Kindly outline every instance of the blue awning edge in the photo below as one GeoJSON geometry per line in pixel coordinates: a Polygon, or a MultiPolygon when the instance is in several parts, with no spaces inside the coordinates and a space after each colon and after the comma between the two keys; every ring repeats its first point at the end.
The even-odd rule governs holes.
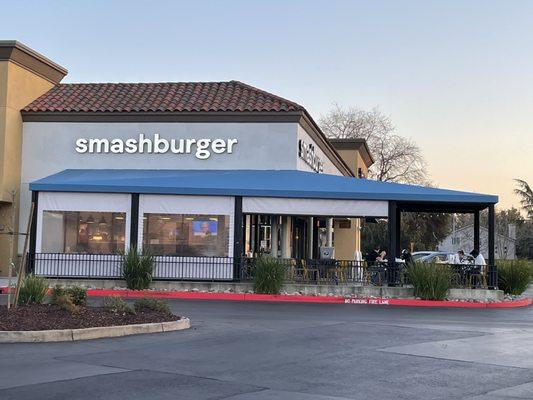
{"type": "Polygon", "coordinates": [[[332,199],[377,200],[415,202],[460,203],[482,205],[494,204],[498,202],[498,196],[452,190],[379,181],[293,170],[158,170],[136,169],[68,169],[30,183],[29,188],[34,191],[75,192],[160,194],[238,196],[332,199]]]}

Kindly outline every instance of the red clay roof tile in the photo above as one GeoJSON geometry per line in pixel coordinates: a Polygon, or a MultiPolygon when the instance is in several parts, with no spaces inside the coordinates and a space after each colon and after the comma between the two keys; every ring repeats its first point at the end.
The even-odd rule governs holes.
{"type": "Polygon", "coordinates": [[[227,82],[196,82],[174,83],[105,83],[59,84],[21,110],[26,113],[39,112],[83,113],[100,112],[108,113],[121,112],[237,112],[293,112],[304,111],[303,107],[293,102],[243,83],[238,81],[227,82]]]}

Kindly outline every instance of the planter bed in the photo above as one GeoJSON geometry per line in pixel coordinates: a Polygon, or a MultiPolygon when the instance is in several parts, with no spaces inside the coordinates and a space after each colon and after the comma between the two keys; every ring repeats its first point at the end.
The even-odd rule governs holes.
{"type": "Polygon", "coordinates": [[[20,305],[18,308],[9,310],[4,306],[0,306],[0,331],[31,331],[54,330],[117,326],[167,322],[180,320],[181,318],[172,314],[168,314],[163,312],[145,309],[139,311],[135,314],[116,314],[110,311],[100,307],[79,307],[78,313],[71,313],[51,304],[45,304],[41,305],[20,305]]]}

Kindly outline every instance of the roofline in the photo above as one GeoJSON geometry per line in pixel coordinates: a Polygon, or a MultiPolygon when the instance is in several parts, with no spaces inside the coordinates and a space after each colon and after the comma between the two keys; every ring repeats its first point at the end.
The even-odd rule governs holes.
{"type": "Polygon", "coordinates": [[[126,112],[69,112],[47,111],[40,112],[28,111],[21,111],[22,118],[24,122],[81,122],[108,123],[131,122],[195,122],[199,123],[208,122],[240,122],[261,123],[265,122],[294,123],[298,122],[302,115],[302,111],[249,111],[245,112],[223,111],[204,111],[196,112],[185,111],[165,112],[161,111],[157,112],[140,112],[136,111],[126,112]]]}
{"type": "Polygon", "coordinates": [[[355,149],[359,150],[362,146],[365,153],[361,155],[369,168],[375,161],[371,153],[367,143],[366,139],[362,138],[352,138],[348,139],[334,138],[328,138],[328,141],[334,145],[333,147],[337,149],[355,149]]]}
{"type": "Polygon", "coordinates": [[[39,53],[20,42],[13,40],[0,40],[0,61],[10,61],[30,71],[55,84],[58,84],[68,72],[68,70],[39,53]]]}

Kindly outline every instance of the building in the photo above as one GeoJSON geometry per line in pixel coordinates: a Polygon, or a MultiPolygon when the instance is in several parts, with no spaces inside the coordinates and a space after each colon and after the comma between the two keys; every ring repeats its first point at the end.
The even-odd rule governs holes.
{"type": "MultiPolygon", "coordinates": [[[[3,191],[14,189],[19,192],[18,229],[24,233],[30,220],[29,245],[31,267],[36,273],[51,276],[81,276],[112,277],[118,274],[119,253],[132,246],[149,249],[156,257],[156,278],[177,279],[238,279],[237,261],[264,253],[286,259],[316,259],[322,247],[333,248],[335,258],[350,260],[360,258],[360,217],[388,217],[390,233],[389,253],[399,255],[399,225],[402,211],[478,212],[486,207],[493,214],[496,196],[372,181],[365,178],[373,160],[363,140],[328,140],[303,106],[238,81],[221,82],[61,84],[66,70],[17,42],[0,42],[7,96],[0,97],[10,114],[3,122],[4,148],[0,150],[3,163],[3,191]]],[[[20,237],[16,251],[24,253],[24,237],[20,237]]],[[[4,207],[9,207],[10,198],[3,198],[4,207]]]]}
{"type": "MultiPolygon", "coordinates": [[[[474,247],[474,225],[469,225],[458,229],[451,233],[438,244],[438,251],[452,252],[456,253],[459,249],[469,253],[474,247]]],[[[505,235],[498,232],[495,233],[495,246],[494,250],[496,259],[512,260],[516,259],[516,227],[513,223],[508,226],[508,234],[505,235]]],[[[480,227],[480,240],[479,251],[484,255],[488,254],[488,229],[485,227],[480,227]]]]}

